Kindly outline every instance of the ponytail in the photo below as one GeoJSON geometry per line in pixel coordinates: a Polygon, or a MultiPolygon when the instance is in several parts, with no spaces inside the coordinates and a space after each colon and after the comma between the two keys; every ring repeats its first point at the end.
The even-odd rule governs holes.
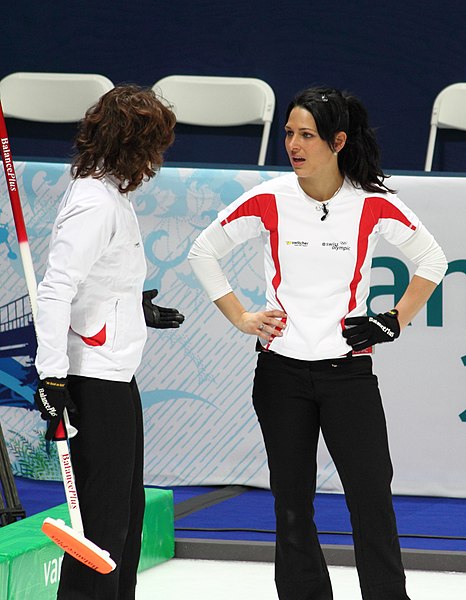
{"type": "Polygon", "coordinates": [[[367,111],[361,102],[355,97],[345,92],[341,92],[333,88],[317,87],[304,90],[298,93],[289,105],[286,115],[287,120],[292,110],[296,106],[306,109],[313,115],[319,135],[334,151],[335,135],[340,131],[347,133],[347,139],[343,148],[338,152],[338,166],[343,175],[347,177],[355,187],[360,187],[367,192],[394,192],[384,184],[384,180],[390,176],[384,174],[379,164],[380,158],[380,153],[373,128],[369,128],[367,111]]]}
{"type": "Polygon", "coordinates": [[[338,155],[338,162],[340,170],[348,177],[353,184],[369,192],[394,191],[384,184],[384,180],[388,177],[383,172],[380,166],[380,152],[374,130],[369,127],[367,111],[360,101],[353,96],[344,93],[343,97],[347,106],[349,120],[346,143],[338,155]]]}

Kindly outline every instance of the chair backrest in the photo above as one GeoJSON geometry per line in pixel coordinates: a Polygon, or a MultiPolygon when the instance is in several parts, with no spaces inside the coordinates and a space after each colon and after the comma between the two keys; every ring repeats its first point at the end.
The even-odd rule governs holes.
{"type": "Polygon", "coordinates": [[[178,122],[191,125],[217,127],[234,126],[250,124],[263,124],[263,132],[258,162],[259,166],[264,164],[272,120],[275,107],[275,96],[273,90],[266,82],[255,78],[174,75],[163,78],[153,85],[154,90],[172,104],[178,122]]]}
{"type": "Polygon", "coordinates": [[[441,91],[437,96],[434,102],[431,117],[431,126],[425,165],[425,171],[431,171],[437,132],[437,128],[445,128],[461,130],[466,130],[466,83],[457,83],[448,86],[441,91]]]}
{"type": "Polygon", "coordinates": [[[82,119],[87,109],[91,106],[105,93],[111,90],[115,86],[106,76],[96,74],[22,72],[15,72],[3,78],[0,82],[0,98],[5,116],[38,122],[61,123],[69,123],[76,122],[82,119]]]}

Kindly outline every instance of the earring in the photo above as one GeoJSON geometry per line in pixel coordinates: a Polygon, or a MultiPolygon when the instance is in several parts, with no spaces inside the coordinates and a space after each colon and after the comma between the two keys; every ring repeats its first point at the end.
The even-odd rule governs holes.
{"type": "Polygon", "coordinates": [[[338,152],[337,151],[333,151],[333,155],[336,156],[338,155],[338,152]]]}

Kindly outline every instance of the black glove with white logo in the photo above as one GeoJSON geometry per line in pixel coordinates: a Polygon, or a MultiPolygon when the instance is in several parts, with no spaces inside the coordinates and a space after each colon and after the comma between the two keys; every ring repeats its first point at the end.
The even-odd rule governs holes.
{"type": "Polygon", "coordinates": [[[54,439],[57,428],[62,419],[65,408],[70,412],[77,412],[76,407],[71,398],[67,388],[67,378],[62,379],[50,377],[40,381],[37,389],[34,395],[35,404],[41,414],[41,418],[50,422],[45,435],[45,440],[50,440],[54,439]]]}
{"type": "Polygon", "coordinates": [[[394,308],[391,311],[371,317],[350,317],[344,320],[347,328],[341,333],[345,338],[354,351],[360,351],[379,343],[391,342],[400,336],[400,327],[397,316],[399,312],[394,308]]]}
{"type": "Polygon", "coordinates": [[[170,328],[178,328],[183,322],[185,318],[177,309],[160,307],[152,303],[152,301],[158,294],[158,290],[154,289],[155,290],[144,291],[143,294],[143,301],[142,301],[146,325],[149,327],[161,329],[170,328]]]}

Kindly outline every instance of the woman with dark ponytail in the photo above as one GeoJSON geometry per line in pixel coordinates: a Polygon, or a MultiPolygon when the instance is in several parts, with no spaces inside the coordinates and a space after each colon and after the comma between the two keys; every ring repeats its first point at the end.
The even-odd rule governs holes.
{"type": "Polygon", "coordinates": [[[285,146],[294,172],[257,185],[220,212],[217,219],[197,238],[189,255],[192,267],[210,298],[239,330],[257,337],[258,360],[254,380],[253,401],[265,442],[277,522],[275,580],[280,600],[333,600],[329,576],[313,519],[313,501],[316,489],[316,456],[318,440],[321,431],[341,479],[351,516],[356,562],[363,600],[408,600],[391,494],[392,469],[384,413],[376,377],[372,372],[371,353],[375,344],[394,341],[424,305],[446,272],[447,264],[441,248],[413,212],[385,184],[386,177],[379,165],[379,150],[373,130],[369,127],[367,111],[358,99],[346,93],[325,87],[306,89],[295,96],[286,113],[285,146]],[[368,316],[366,302],[369,294],[372,256],[380,235],[400,249],[418,267],[397,306],[375,316],[368,316]],[[267,310],[248,312],[233,292],[218,261],[236,245],[256,236],[263,240],[267,310]]]}
{"type": "Polygon", "coordinates": [[[298,93],[288,107],[287,120],[294,107],[300,107],[312,113],[318,126],[320,136],[329,146],[333,150],[335,132],[340,131],[346,133],[346,142],[338,153],[338,166],[341,174],[347,177],[353,185],[369,192],[393,191],[384,184],[385,176],[379,165],[379,149],[373,129],[369,127],[367,111],[360,101],[355,97],[346,93],[326,88],[314,88],[298,93]]]}

